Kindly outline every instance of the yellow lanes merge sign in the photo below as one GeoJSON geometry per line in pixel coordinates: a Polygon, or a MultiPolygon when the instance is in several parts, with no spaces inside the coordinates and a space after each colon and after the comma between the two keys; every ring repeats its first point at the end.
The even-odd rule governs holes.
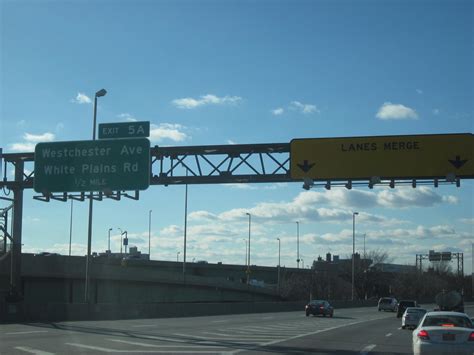
{"type": "Polygon", "coordinates": [[[299,139],[291,140],[290,157],[290,171],[292,179],[310,178],[316,180],[364,180],[379,177],[383,179],[403,179],[444,178],[452,174],[457,177],[474,178],[474,135],[470,133],[456,134],[413,135],[362,137],[299,139]]]}

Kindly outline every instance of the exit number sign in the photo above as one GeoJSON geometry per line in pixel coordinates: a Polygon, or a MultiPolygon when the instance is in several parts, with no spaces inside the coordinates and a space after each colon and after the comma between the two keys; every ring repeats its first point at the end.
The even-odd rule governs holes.
{"type": "Polygon", "coordinates": [[[99,139],[131,138],[140,137],[149,137],[150,133],[150,121],[144,121],[138,122],[129,122],[111,123],[107,123],[99,124],[99,139]]]}

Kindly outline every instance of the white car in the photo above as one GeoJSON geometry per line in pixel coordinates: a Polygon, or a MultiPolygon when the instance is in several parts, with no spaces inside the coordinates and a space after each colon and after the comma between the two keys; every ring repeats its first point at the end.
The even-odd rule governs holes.
{"type": "Polygon", "coordinates": [[[416,328],[418,325],[420,321],[427,312],[427,310],[422,308],[416,307],[408,307],[405,311],[402,317],[402,329],[409,328],[416,328]]]}
{"type": "Polygon", "coordinates": [[[474,330],[472,321],[466,314],[457,312],[427,312],[418,326],[413,332],[412,340],[413,342],[413,351],[414,355],[429,354],[454,354],[458,355],[467,354],[472,355],[474,352],[474,330]]]}

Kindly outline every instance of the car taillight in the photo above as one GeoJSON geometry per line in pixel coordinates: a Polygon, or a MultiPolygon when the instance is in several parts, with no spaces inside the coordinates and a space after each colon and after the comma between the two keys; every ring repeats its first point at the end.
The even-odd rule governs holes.
{"type": "Polygon", "coordinates": [[[470,337],[469,335],[468,341],[474,341],[474,332],[471,332],[470,337]]]}
{"type": "Polygon", "coordinates": [[[319,308],[322,310],[325,308],[322,306],[319,308]]]}
{"type": "Polygon", "coordinates": [[[426,330],[420,330],[417,335],[420,339],[424,340],[428,340],[430,339],[428,334],[426,330]]]}

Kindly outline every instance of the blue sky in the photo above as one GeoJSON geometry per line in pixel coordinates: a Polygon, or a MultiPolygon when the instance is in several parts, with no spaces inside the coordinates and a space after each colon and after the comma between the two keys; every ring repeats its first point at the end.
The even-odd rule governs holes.
{"type": "MultiPolygon", "coordinates": [[[[67,1],[1,1],[1,142],[4,152],[31,152],[37,142],[91,139],[92,131],[92,97],[97,90],[105,87],[109,93],[99,101],[98,122],[151,121],[151,145],[175,146],[246,143],[285,143],[294,138],[473,132],[473,3],[467,1],[67,1]]],[[[450,186],[437,188],[365,188],[303,191],[300,183],[279,184],[189,186],[188,259],[243,263],[247,233],[247,211],[252,212],[252,261],[261,265],[277,265],[277,236],[282,239],[282,265],[296,266],[296,222],[300,220],[300,250],[306,263],[328,251],[345,257],[351,253],[352,211],[360,211],[357,221],[357,250],[362,248],[362,234],[366,234],[367,250],[385,249],[396,263],[414,263],[415,255],[432,249],[465,252],[465,269],[470,272],[474,222],[472,181],[462,181],[461,188],[450,186]]],[[[148,210],[152,210],[152,259],[173,260],[182,248],[184,212],[184,186],[152,186],[135,201],[105,201],[95,204],[93,250],[103,251],[107,244],[107,230],[112,227],[112,251],[119,250],[118,227],[128,231],[132,244],[147,252],[148,242],[148,210]]],[[[43,203],[32,199],[33,191],[25,193],[23,250],[35,252],[47,250],[68,253],[70,203],[55,202],[43,203]]],[[[81,256],[86,251],[87,203],[74,204],[73,233],[73,252],[81,256]]]]}

